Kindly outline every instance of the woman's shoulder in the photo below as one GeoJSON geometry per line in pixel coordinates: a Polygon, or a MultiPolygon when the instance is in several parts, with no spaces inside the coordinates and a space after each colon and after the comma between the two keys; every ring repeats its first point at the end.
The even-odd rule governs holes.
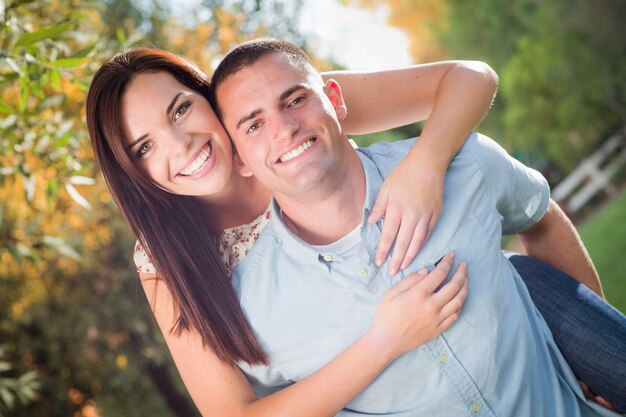
{"type": "Polygon", "coordinates": [[[147,253],[142,244],[138,241],[136,241],[133,258],[136,268],[137,272],[144,273],[156,273],[156,269],[147,253]]]}
{"type": "Polygon", "coordinates": [[[249,223],[224,230],[220,238],[219,246],[220,254],[227,270],[230,274],[235,267],[240,264],[256,242],[265,228],[268,224],[271,218],[271,210],[269,206],[264,212],[259,215],[256,219],[249,223]]]}

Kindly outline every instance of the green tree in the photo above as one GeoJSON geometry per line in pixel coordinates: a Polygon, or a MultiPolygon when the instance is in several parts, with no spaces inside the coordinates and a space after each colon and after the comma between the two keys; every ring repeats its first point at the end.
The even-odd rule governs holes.
{"type": "MultiPolygon", "coordinates": [[[[480,128],[498,140],[517,156],[529,162],[545,165],[555,163],[564,173],[569,170],[604,138],[626,121],[626,35],[623,19],[626,14],[626,3],[620,0],[600,0],[592,2],[580,0],[431,0],[417,3],[404,0],[384,0],[391,9],[391,23],[407,31],[413,43],[433,43],[446,53],[428,58],[477,59],[488,61],[500,75],[501,87],[493,109],[480,128]],[[424,24],[414,21],[412,27],[401,17],[416,14],[424,24]]],[[[372,1],[359,0],[367,5],[372,1]]]]}

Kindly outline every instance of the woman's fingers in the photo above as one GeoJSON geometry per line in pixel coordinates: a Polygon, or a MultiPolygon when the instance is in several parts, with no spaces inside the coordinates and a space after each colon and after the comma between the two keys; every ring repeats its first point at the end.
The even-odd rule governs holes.
{"type": "Polygon", "coordinates": [[[418,222],[415,228],[411,242],[407,250],[403,260],[400,268],[404,270],[408,267],[430,235],[429,227],[429,218],[421,217],[418,222]]]}
{"type": "Polygon", "coordinates": [[[445,279],[449,273],[452,267],[454,259],[454,253],[450,252],[451,253],[446,254],[435,268],[427,277],[420,282],[420,286],[429,294],[432,294],[441,284],[445,279]]]}
{"type": "Polygon", "coordinates": [[[441,309],[441,317],[444,319],[453,315],[459,315],[468,293],[468,285],[466,273],[466,267],[464,263],[462,263],[457,270],[453,279],[440,290],[437,296],[442,296],[441,291],[450,289],[450,294],[445,294],[441,300],[445,301],[441,309]],[[446,298],[451,295],[451,297],[445,302],[446,298]]]}
{"type": "Polygon", "coordinates": [[[401,218],[397,210],[387,207],[387,209],[383,226],[380,240],[376,254],[375,260],[376,266],[381,267],[384,263],[386,258],[393,243],[397,236],[400,225],[401,218]]]}
{"type": "MultiPolygon", "coordinates": [[[[393,276],[398,273],[405,257],[412,243],[415,236],[418,225],[418,217],[415,215],[406,213],[402,216],[399,229],[395,241],[389,265],[388,271],[391,276],[393,276]]],[[[419,237],[420,241],[421,243],[421,237],[419,237]]]]}
{"type": "Polygon", "coordinates": [[[604,407],[616,412],[618,411],[614,406],[601,396],[594,396],[592,399],[599,404],[604,407]]]}
{"type": "Polygon", "coordinates": [[[412,287],[428,275],[427,269],[423,268],[423,269],[408,275],[397,283],[392,286],[387,292],[387,296],[394,297],[401,293],[406,291],[412,287]]]}

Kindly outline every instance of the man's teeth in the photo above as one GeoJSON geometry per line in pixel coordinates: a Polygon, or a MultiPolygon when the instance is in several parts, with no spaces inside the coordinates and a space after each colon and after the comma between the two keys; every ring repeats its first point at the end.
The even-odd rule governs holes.
{"type": "Polygon", "coordinates": [[[302,154],[303,152],[311,147],[314,141],[313,139],[310,139],[305,142],[301,144],[298,148],[287,153],[280,158],[281,163],[282,162],[286,162],[302,154]]]}
{"type": "Polygon", "coordinates": [[[193,175],[198,172],[205,167],[211,154],[211,147],[207,146],[198,156],[191,164],[184,169],[180,171],[180,174],[187,176],[193,175]]]}

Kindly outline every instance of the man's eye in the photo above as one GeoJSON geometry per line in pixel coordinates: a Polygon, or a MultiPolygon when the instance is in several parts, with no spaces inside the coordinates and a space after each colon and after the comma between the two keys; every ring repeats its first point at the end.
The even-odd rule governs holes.
{"type": "Polygon", "coordinates": [[[247,132],[248,133],[252,133],[256,131],[260,127],[260,123],[258,122],[256,122],[254,123],[248,127],[247,132]]]}
{"type": "Polygon", "coordinates": [[[142,143],[135,154],[137,159],[140,159],[145,156],[146,153],[150,150],[152,146],[152,142],[151,141],[147,141],[142,143]]]}
{"type": "Polygon", "coordinates": [[[305,96],[298,96],[291,101],[288,106],[290,107],[298,104],[302,102],[305,98],[305,96]]]}
{"type": "Polygon", "coordinates": [[[189,108],[191,104],[189,102],[185,102],[178,107],[175,112],[173,117],[175,121],[176,120],[186,113],[187,109],[189,108]]]}

